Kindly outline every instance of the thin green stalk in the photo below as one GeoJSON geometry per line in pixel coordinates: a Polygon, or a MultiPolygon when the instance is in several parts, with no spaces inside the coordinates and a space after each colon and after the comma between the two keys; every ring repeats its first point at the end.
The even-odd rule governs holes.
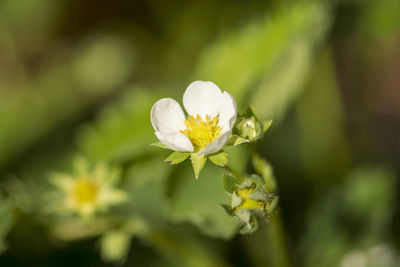
{"type": "Polygon", "coordinates": [[[241,173],[230,166],[228,165],[224,165],[224,169],[229,173],[235,178],[236,178],[236,179],[238,183],[242,183],[243,182],[245,178],[244,177],[241,173]]]}
{"type": "MultiPolygon", "coordinates": [[[[286,235],[284,227],[282,223],[282,219],[279,213],[274,213],[270,223],[267,225],[265,227],[266,232],[263,233],[265,239],[269,246],[272,253],[269,254],[269,263],[273,266],[288,267],[292,266],[290,258],[290,254],[286,240],[286,235]]],[[[268,190],[272,193],[276,193],[277,189],[277,184],[274,176],[268,162],[260,157],[252,143],[246,147],[248,147],[253,163],[255,170],[261,174],[266,181],[266,186],[268,190]],[[259,166],[254,166],[258,162],[259,166]],[[263,160],[266,163],[262,163],[263,160]]]]}

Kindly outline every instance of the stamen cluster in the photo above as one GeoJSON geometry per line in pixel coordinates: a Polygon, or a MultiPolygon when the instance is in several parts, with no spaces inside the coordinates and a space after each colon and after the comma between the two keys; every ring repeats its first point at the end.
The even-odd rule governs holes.
{"type": "Polygon", "coordinates": [[[184,134],[189,138],[193,145],[195,153],[199,151],[205,147],[219,136],[222,128],[218,124],[218,117],[211,118],[208,114],[205,116],[205,120],[200,119],[202,118],[197,113],[196,118],[193,116],[189,116],[189,119],[185,120],[184,122],[187,128],[179,131],[184,134]]]}
{"type": "Polygon", "coordinates": [[[71,196],[76,204],[80,205],[88,203],[94,203],[96,200],[98,196],[99,191],[99,187],[95,182],[85,177],[78,179],[78,180],[73,188],[72,193],[71,191],[71,196]]]}

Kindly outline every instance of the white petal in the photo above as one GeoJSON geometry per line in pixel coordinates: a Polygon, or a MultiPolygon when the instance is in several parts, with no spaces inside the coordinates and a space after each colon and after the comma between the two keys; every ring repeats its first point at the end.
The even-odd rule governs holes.
{"type": "Polygon", "coordinates": [[[157,101],[153,106],[151,112],[151,120],[153,128],[157,132],[168,133],[170,134],[175,133],[179,133],[179,130],[187,129],[184,123],[185,119],[185,115],[181,107],[178,102],[173,99],[169,98],[164,98],[157,101]]]}
{"type": "Polygon", "coordinates": [[[127,200],[128,196],[124,191],[111,188],[112,187],[103,187],[101,193],[99,196],[99,200],[98,198],[99,205],[110,206],[108,205],[118,204],[123,202],[127,200]]]}
{"type": "Polygon", "coordinates": [[[159,140],[169,148],[176,151],[183,152],[192,152],[194,151],[193,146],[188,137],[181,133],[180,132],[176,133],[169,134],[167,133],[155,132],[155,134],[159,140]]]}
{"type": "Polygon", "coordinates": [[[87,204],[80,205],[76,207],[77,212],[82,216],[84,217],[88,217],[92,216],[95,212],[96,210],[96,206],[94,204],[90,203],[85,203],[87,204]]]}
{"type": "Polygon", "coordinates": [[[228,131],[223,134],[216,139],[205,147],[205,148],[198,152],[198,155],[208,154],[212,154],[217,152],[221,150],[225,145],[230,137],[231,131],[228,131]]]}
{"type": "Polygon", "coordinates": [[[234,99],[230,94],[225,91],[222,96],[221,98],[219,116],[219,124],[222,128],[223,132],[231,130],[236,120],[237,114],[237,110],[236,103],[234,99]]]}
{"type": "Polygon", "coordinates": [[[59,189],[64,191],[66,192],[70,190],[74,185],[75,184],[74,177],[68,174],[58,173],[53,173],[51,176],[50,182],[59,189]]]}
{"type": "Polygon", "coordinates": [[[186,110],[189,114],[194,116],[199,115],[204,119],[206,114],[210,115],[212,118],[218,115],[222,93],[218,86],[212,82],[206,81],[195,81],[190,84],[187,88],[184,94],[183,99],[183,104],[186,110]]]}

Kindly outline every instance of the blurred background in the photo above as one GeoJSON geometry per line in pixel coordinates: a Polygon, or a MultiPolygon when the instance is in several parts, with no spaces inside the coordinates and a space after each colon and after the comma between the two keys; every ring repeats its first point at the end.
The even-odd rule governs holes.
{"type": "MultiPolygon", "coordinates": [[[[400,217],[399,213],[400,133],[400,0],[301,1],[251,0],[137,1],[1,0],[0,8],[0,266],[176,266],[226,266],[385,267],[400,266],[400,217]],[[163,161],[169,152],[148,145],[156,141],[149,117],[151,107],[158,98],[172,97],[180,101],[187,84],[195,80],[211,80],[235,97],[240,111],[248,105],[254,106],[260,118],[274,120],[271,128],[256,148],[272,164],[279,188],[280,206],[270,222],[252,235],[237,235],[237,221],[225,213],[219,205],[228,202],[220,179],[222,171],[208,163],[199,180],[195,181],[189,162],[172,167],[163,161]],[[72,172],[71,162],[78,153],[95,163],[101,161],[117,166],[122,174],[119,188],[128,192],[129,200],[88,223],[76,216],[58,216],[46,210],[50,203],[47,196],[54,188],[47,182],[52,171],[72,172]]],[[[252,172],[247,151],[240,149],[228,150],[232,162],[243,171],[252,172]]]]}

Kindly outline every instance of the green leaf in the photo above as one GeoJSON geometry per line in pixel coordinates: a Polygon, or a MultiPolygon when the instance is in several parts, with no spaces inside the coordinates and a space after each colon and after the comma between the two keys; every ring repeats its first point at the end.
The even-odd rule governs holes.
{"type": "MultiPolygon", "coordinates": [[[[18,90],[10,89],[16,93],[11,95],[4,94],[4,90],[1,90],[0,103],[1,108],[0,117],[1,126],[0,139],[0,163],[1,167],[14,160],[29,147],[52,132],[56,132],[60,122],[71,123],[76,120],[83,114],[91,109],[94,105],[102,103],[105,98],[120,88],[121,83],[116,84],[104,83],[103,88],[84,86],[78,85],[79,81],[74,76],[71,72],[72,68],[76,61],[80,60],[85,53],[78,48],[73,56],[68,58],[61,64],[56,64],[58,56],[54,57],[49,61],[43,62],[50,67],[44,71],[38,71],[33,80],[27,77],[27,81],[18,85],[18,90]],[[26,127],[29,131],[28,133],[19,130],[26,127]],[[49,110],[51,110],[51,116],[49,116],[49,110]]],[[[100,74],[97,70],[93,72],[91,67],[90,72],[108,81],[113,79],[115,75],[110,75],[110,69],[104,73],[100,74]]],[[[131,72],[127,67],[128,72],[121,76],[120,82],[125,83],[131,72]]],[[[108,55],[100,54],[101,60],[109,61],[108,55]]],[[[122,65],[118,65],[117,69],[121,68],[126,69],[122,65]]],[[[2,81],[1,88],[6,85],[2,81]]],[[[121,50],[117,53],[126,53],[121,50]]],[[[93,42],[89,40],[88,44],[93,42]]],[[[128,60],[124,60],[129,64],[128,60]]]]}
{"type": "Polygon", "coordinates": [[[232,210],[231,206],[224,204],[222,204],[221,207],[231,216],[233,216],[233,208],[232,210]]]}
{"type": "Polygon", "coordinates": [[[268,121],[264,121],[262,124],[263,129],[263,133],[264,133],[269,129],[272,124],[273,121],[271,120],[266,120],[268,121]]]}
{"type": "Polygon", "coordinates": [[[192,153],[191,156],[191,160],[195,176],[195,177],[197,180],[201,171],[204,167],[206,162],[206,155],[198,155],[194,153],[192,153]]]}
{"type": "MultiPolygon", "coordinates": [[[[226,267],[230,266],[225,260],[220,253],[215,253],[215,250],[206,245],[208,244],[197,236],[187,231],[177,231],[177,229],[171,229],[171,227],[167,227],[167,229],[158,230],[153,230],[150,236],[146,240],[156,251],[166,259],[168,263],[158,264],[152,264],[147,266],[174,266],[197,267],[201,266],[214,267],[226,267]]],[[[224,216],[229,217],[219,207],[218,208],[224,216]]],[[[135,257],[140,256],[136,254],[135,257]]]]}
{"type": "Polygon", "coordinates": [[[209,155],[209,158],[215,165],[220,166],[226,166],[224,165],[228,164],[228,160],[227,153],[223,151],[222,151],[215,154],[209,155]]]}
{"type": "MultiPolygon", "coordinates": [[[[193,175],[192,165],[184,163],[178,165],[174,168],[168,168],[173,170],[169,180],[171,189],[167,203],[169,207],[168,212],[165,214],[170,221],[179,224],[186,223],[190,223],[194,225],[204,234],[211,237],[216,238],[230,239],[236,234],[239,226],[237,219],[229,215],[218,205],[224,203],[231,205],[229,198],[223,186],[222,180],[224,169],[216,167],[212,164],[207,164],[201,172],[201,178],[197,180],[190,179],[193,175]]],[[[242,172],[245,168],[247,164],[245,147],[229,147],[228,150],[230,162],[238,171],[242,172]]]]}
{"type": "Polygon", "coordinates": [[[239,31],[226,34],[215,44],[207,48],[200,57],[193,77],[202,77],[207,80],[212,80],[222,88],[229,88],[229,92],[236,98],[239,107],[243,105],[247,95],[250,93],[251,97],[250,104],[255,98],[260,106],[255,105],[260,116],[269,114],[263,110],[260,114],[258,107],[274,112],[275,107],[280,107],[279,112],[283,112],[283,108],[287,106],[293,92],[302,87],[301,81],[307,72],[308,64],[311,60],[311,52],[317,40],[322,39],[327,30],[330,20],[324,4],[314,1],[309,5],[304,5],[301,0],[298,4],[286,5],[272,13],[268,12],[265,17],[241,27],[239,31]],[[275,83],[265,81],[261,87],[253,86],[259,81],[259,77],[264,74],[271,80],[277,75],[281,85],[279,89],[274,88],[275,83]],[[256,97],[254,90],[263,91],[263,95],[274,97],[270,99],[256,97]],[[295,49],[300,45],[305,48],[301,50],[295,49]],[[292,56],[291,50],[295,50],[296,56],[292,56]],[[288,81],[286,74],[292,78],[288,81]],[[298,64],[296,60],[302,60],[298,64]],[[267,90],[273,91],[268,94],[267,90]],[[264,88],[269,85],[268,89],[264,88]],[[279,72],[275,71],[279,68],[279,72]]]}
{"type": "MultiPolygon", "coordinates": [[[[132,162],[127,168],[121,184],[121,188],[130,193],[128,202],[119,206],[118,211],[123,216],[131,214],[145,218],[147,220],[155,220],[157,223],[161,222],[165,215],[166,210],[168,209],[166,192],[166,184],[169,174],[176,168],[171,168],[166,164],[163,161],[162,155],[158,155],[146,160],[132,162]]],[[[185,165],[184,163],[177,166],[185,165]]],[[[128,230],[132,233],[132,229],[128,230]]]]}
{"type": "Polygon", "coordinates": [[[169,161],[171,165],[176,164],[177,164],[182,162],[189,157],[191,153],[189,152],[180,152],[174,151],[176,152],[171,153],[165,161],[169,161]]]}
{"type": "Polygon", "coordinates": [[[78,133],[78,146],[80,151],[87,157],[92,160],[118,161],[125,160],[129,160],[133,157],[155,151],[148,146],[154,141],[154,132],[148,120],[148,112],[159,97],[155,90],[148,90],[145,88],[131,87],[121,99],[116,102],[106,106],[100,113],[95,122],[84,126],[78,133]]]}
{"type": "Polygon", "coordinates": [[[151,146],[160,147],[160,148],[169,149],[166,145],[160,142],[156,142],[149,145],[151,146]]]}
{"type": "Polygon", "coordinates": [[[224,174],[223,179],[223,183],[225,191],[232,194],[235,189],[237,184],[235,178],[230,175],[226,174],[224,174]]]}
{"type": "Polygon", "coordinates": [[[239,145],[241,144],[250,142],[250,140],[246,139],[235,134],[232,134],[229,139],[227,143],[228,146],[234,146],[239,145]]]}

